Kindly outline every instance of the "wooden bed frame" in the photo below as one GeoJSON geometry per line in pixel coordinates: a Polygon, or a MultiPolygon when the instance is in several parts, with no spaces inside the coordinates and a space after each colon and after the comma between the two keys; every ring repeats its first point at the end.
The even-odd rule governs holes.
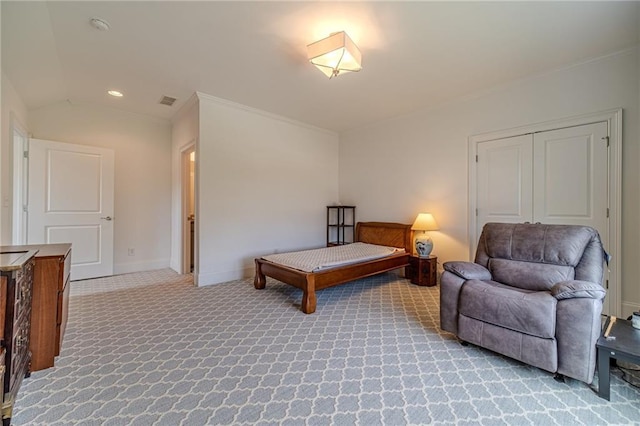
{"type": "Polygon", "coordinates": [[[405,247],[405,252],[382,258],[316,272],[304,272],[259,258],[255,258],[256,272],[253,285],[257,289],[265,289],[267,276],[303,290],[301,309],[305,314],[315,313],[317,301],[315,291],[407,266],[412,252],[411,225],[382,222],[358,222],[356,226],[355,241],[394,247],[405,247]]]}

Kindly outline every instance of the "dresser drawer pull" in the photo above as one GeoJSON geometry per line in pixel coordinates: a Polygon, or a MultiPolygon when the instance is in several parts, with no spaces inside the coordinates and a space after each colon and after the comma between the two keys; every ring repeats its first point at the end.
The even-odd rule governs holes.
{"type": "Polygon", "coordinates": [[[27,338],[22,336],[18,336],[16,340],[16,348],[20,348],[21,347],[26,343],[28,339],[27,338]]]}

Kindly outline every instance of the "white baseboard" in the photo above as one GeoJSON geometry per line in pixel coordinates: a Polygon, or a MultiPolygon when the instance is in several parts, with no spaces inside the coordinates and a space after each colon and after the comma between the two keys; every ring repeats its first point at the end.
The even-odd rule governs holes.
{"type": "Polygon", "coordinates": [[[622,301],[622,318],[626,319],[627,318],[632,315],[633,312],[637,312],[640,311],[640,304],[622,301]]]}
{"type": "Polygon", "coordinates": [[[194,274],[194,281],[197,286],[204,286],[223,283],[225,282],[243,279],[254,276],[255,270],[253,267],[248,267],[240,270],[236,270],[220,272],[204,273],[200,273],[194,274]]]}
{"type": "Polygon", "coordinates": [[[167,259],[162,259],[146,261],[133,262],[114,264],[114,275],[145,271],[168,268],[170,265],[170,258],[165,258],[167,259]]]}

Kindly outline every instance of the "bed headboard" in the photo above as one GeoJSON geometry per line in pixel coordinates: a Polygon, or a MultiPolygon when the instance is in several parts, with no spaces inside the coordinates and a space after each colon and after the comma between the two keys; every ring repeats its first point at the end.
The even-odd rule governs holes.
{"type": "Polygon", "coordinates": [[[411,225],[397,223],[381,222],[357,222],[356,229],[355,241],[394,247],[404,247],[407,253],[412,254],[413,248],[411,234],[411,225]]]}

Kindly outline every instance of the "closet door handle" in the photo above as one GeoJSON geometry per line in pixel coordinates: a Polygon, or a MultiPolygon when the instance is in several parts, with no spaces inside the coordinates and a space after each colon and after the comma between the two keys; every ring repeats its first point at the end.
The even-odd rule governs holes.
{"type": "Polygon", "coordinates": [[[112,219],[112,217],[108,216],[106,217],[101,217],[100,219],[108,221],[111,221],[112,219]]]}

